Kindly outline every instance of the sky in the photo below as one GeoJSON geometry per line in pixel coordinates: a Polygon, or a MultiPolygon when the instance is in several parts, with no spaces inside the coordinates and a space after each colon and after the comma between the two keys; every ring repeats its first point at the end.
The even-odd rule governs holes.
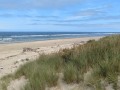
{"type": "Polygon", "coordinates": [[[58,32],[62,31],[69,32],[120,32],[120,0],[0,0],[0,31],[49,31],[58,32]]]}

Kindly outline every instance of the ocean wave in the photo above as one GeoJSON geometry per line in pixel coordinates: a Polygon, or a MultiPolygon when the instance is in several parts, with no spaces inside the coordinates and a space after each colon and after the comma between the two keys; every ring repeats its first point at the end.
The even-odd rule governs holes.
{"type": "Polygon", "coordinates": [[[25,37],[41,37],[54,36],[69,36],[82,35],[89,35],[87,34],[54,34],[50,35],[22,35],[18,36],[20,35],[9,36],[13,38],[17,38],[22,37],[20,38],[25,37]]]}
{"type": "Polygon", "coordinates": [[[15,38],[19,37],[17,38],[22,37],[35,37],[46,36],[50,36],[48,35],[19,35],[21,36],[17,35],[13,35],[15,36],[10,36],[10,37],[15,38]]]}
{"type": "Polygon", "coordinates": [[[76,36],[85,35],[89,35],[87,34],[57,34],[55,35],[51,35],[54,36],[73,36],[78,35],[76,36]]]}
{"type": "Polygon", "coordinates": [[[12,41],[14,39],[10,38],[0,38],[0,41],[12,41]]]}
{"type": "Polygon", "coordinates": [[[113,32],[107,33],[108,32],[104,33],[93,33],[97,35],[99,34],[100,35],[108,35],[117,34],[119,33],[111,33],[113,32]]]}
{"type": "Polygon", "coordinates": [[[36,33],[28,34],[14,34],[10,35],[8,34],[7,36],[7,34],[3,36],[3,34],[0,35],[0,43],[5,43],[9,42],[7,43],[14,42],[23,42],[26,41],[24,42],[29,41],[44,40],[49,40],[49,38],[52,39],[56,38],[54,39],[59,38],[57,39],[62,38],[70,38],[74,37],[72,38],[77,37],[85,37],[89,36],[87,37],[92,36],[107,36],[115,34],[120,34],[120,33],[105,32],[104,33],[98,32],[85,32],[81,33],[49,33],[51,34],[47,33],[41,34],[43,33],[39,34],[39,33],[34,34],[36,33]]]}
{"type": "Polygon", "coordinates": [[[50,35],[53,36],[83,36],[96,35],[108,35],[115,34],[119,34],[117,33],[83,33],[79,34],[62,34],[50,35]]]}
{"type": "Polygon", "coordinates": [[[68,34],[45,34],[41,35],[43,34],[37,35],[15,35],[9,36],[5,38],[0,38],[0,41],[10,41],[14,39],[21,38],[30,38],[39,37],[37,38],[42,37],[42,38],[47,37],[67,37],[74,36],[72,37],[77,36],[90,36],[103,35],[108,35],[117,34],[119,33],[115,33],[109,32],[111,33],[104,32],[106,33],[101,33],[97,32],[99,33],[81,33],[75,34],[77,33],[73,34],[75,33],[71,34],[72,33],[68,34]]]}

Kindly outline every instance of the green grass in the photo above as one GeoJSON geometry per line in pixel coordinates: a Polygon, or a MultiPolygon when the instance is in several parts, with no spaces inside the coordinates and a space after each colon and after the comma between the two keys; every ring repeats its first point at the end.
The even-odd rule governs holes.
{"type": "Polygon", "coordinates": [[[45,88],[45,86],[51,87],[57,85],[58,78],[58,74],[57,74],[60,69],[62,65],[62,61],[59,57],[58,59],[57,53],[56,55],[43,55],[38,58],[41,60],[37,60],[33,62],[28,63],[20,68],[16,73],[15,76],[16,74],[16,78],[20,77],[21,76],[25,76],[28,80],[29,78],[29,83],[26,85],[25,90],[44,90],[45,88]],[[50,61],[51,59],[51,63],[50,61]]]}
{"type": "Polygon", "coordinates": [[[3,77],[0,79],[0,90],[7,90],[7,86],[9,85],[10,81],[14,79],[12,75],[7,75],[3,77]]]}
{"type": "Polygon", "coordinates": [[[21,67],[15,74],[9,77],[3,79],[2,81],[5,81],[0,85],[0,86],[4,86],[3,90],[6,90],[6,86],[7,86],[11,79],[11,78],[14,79],[18,78],[22,76],[25,76],[29,81],[25,87],[24,90],[45,90],[45,86],[50,87],[56,86],[58,81],[59,75],[59,73],[63,73],[64,77],[63,79],[67,84],[74,83],[78,83],[83,82],[84,84],[84,74],[90,70],[91,68],[93,72],[90,77],[86,83],[88,85],[94,88],[96,89],[94,90],[104,90],[104,89],[101,83],[103,81],[107,82],[109,84],[113,84],[113,88],[116,90],[118,89],[117,83],[118,81],[118,77],[120,74],[120,35],[114,35],[116,36],[111,36],[105,37],[99,40],[100,41],[91,40],[86,43],[87,44],[77,46],[72,48],[73,49],[66,49],[62,50],[58,53],[53,54],[49,55],[42,55],[36,60],[32,62],[30,62],[22,66],[21,67]],[[6,83],[3,83],[5,82],[6,80],[6,83]]]}
{"type": "Polygon", "coordinates": [[[77,70],[76,66],[75,66],[71,63],[69,64],[68,64],[65,66],[63,74],[64,74],[64,79],[68,84],[71,83],[78,83],[83,80],[83,75],[79,72],[81,71],[77,70]]]}

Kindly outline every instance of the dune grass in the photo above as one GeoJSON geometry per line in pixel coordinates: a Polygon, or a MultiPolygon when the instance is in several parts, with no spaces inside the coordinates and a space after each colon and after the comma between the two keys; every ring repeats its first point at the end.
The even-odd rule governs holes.
{"type": "Polygon", "coordinates": [[[62,62],[61,58],[59,58],[57,54],[55,55],[46,55],[48,56],[44,55],[40,56],[41,57],[37,60],[33,62],[28,63],[20,68],[16,73],[15,72],[16,78],[17,78],[21,76],[25,76],[29,81],[30,82],[26,85],[25,90],[44,90],[46,86],[50,87],[58,85],[57,84],[58,78],[58,74],[57,74],[60,70],[62,67],[62,62]],[[50,61],[51,59],[51,63],[50,61]]]}
{"type": "MultiPolygon", "coordinates": [[[[57,85],[57,82],[59,77],[59,73],[63,73],[64,77],[63,79],[67,84],[74,83],[78,83],[83,82],[84,84],[84,74],[88,72],[91,68],[92,70],[92,72],[90,77],[86,83],[86,85],[88,85],[92,87],[96,90],[104,90],[104,89],[101,83],[103,81],[109,84],[112,84],[114,89],[115,90],[119,89],[118,88],[118,77],[120,74],[120,35],[115,35],[113,36],[104,37],[98,41],[92,40],[88,41],[86,44],[73,47],[72,49],[67,49],[61,50],[57,53],[49,55],[42,55],[36,60],[32,62],[30,62],[22,66],[15,74],[8,78],[9,81],[11,77],[15,79],[16,78],[20,78],[18,77],[25,76],[27,80],[28,78],[29,83],[25,86],[24,90],[45,90],[45,87],[52,87],[57,85]]],[[[5,85],[9,85],[7,84],[3,84],[4,88],[3,90],[7,90],[5,88],[5,85]]],[[[4,78],[3,81],[5,80],[4,78]]]]}

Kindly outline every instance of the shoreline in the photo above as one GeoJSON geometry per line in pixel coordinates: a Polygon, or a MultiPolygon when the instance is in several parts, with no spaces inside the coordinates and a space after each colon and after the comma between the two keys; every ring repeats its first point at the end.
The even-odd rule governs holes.
{"type": "MultiPolygon", "coordinates": [[[[43,44],[47,43],[51,42],[49,43],[52,43],[52,44],[48,45],[46,45],[45,46],[49,46],[52,45],[53,47],[53,44],[54,43],[56,45],[54,42],[58,42],[59,44],[63,44],[66,43],[64,44],[68,43],[72,43],[76,42],[74,43],[78,42],[78,44],[80,39],[80,41],[84,40],[82,41],[87,41],[89,39],[98,39],[103,37],[105,36],[97,36],[93,37],[87,37],[73,38],[69,38],[65,39],[67,38],[63,39],[54,39],[50,40],[36,41],[26,42],[14,43],[10,43],[0,44],[0,53],[1,51],[1,47],[3,47],[5,49],[4,47],[8,46],[7,47],[19,46],[23,46],[23,45],[32,47],[34,43],[35,44],[41,44],[43,45],[37,45],[33,47],[39,46],[42,47],[40,46],[44,46],[43,44]],[[66,42],[63,41],[68,41],[66,42]],[[74,40],[76,41],[73,41],[74,40]],[[28,44],[29,44],[29,45],[28,46],[28,44]],[[30,44],[31,44],[31,45],[30,46],[30,44]]],[[[19,49],[19,47],[16,48],[19,49]]],[[[21,49],[21,48],[20,47],[20,49],[21,49]]]]}
{"type": "Polygon", "coordinates": [[[45,53],[46,54],[55,53],[53,52],[57,52],[61,49],[74,47],[72,46],[74,45],[78,45],[86,43],[88,40],[92,40],[93,39],[98,40],[103,37],[85,37],[83,38],[79,38],[65,39],[51,40],[43,41],[27,42],[22,43],[6,44],[0,44],[0,78],[5,75],[10,74],[15,72],[19,67],[27,62],[34,60],[41,54],[45,53]],[[27,48],[30,50],[26,50],[25,52],[23,52],[23,48],[27,48]]]}
{"type": "Polygon", "coordinates": [[[82,37],[72,37],[60,38],[55,38],[49,39],[37,40],[25,41],[18,42],[20,41],[16,42],[18,41],[12,42],[8,42],[0,43],[0,45],[11,44],[15,44],[26,43],[37,42],[46,41],[57,40],[70,39],[85,38],[88,37],[86,38],[93,37],[105,37],[103,36],[84,36],[82,37]]]}
{"type": "Polygon", "coordinates": [[[67,40],[71,39],[75,39],[86,38],[93,38],[106,37],[104,36],[86,36],[82,37],[73,37],[69,38],[71,37],[63,38],[58,38],[50,39],[38,40],[32,40],[34,41],[30,40],[32,41],[27,41],[15,42],[2,43],[0,43],[0,45],[11,44],[15,44],[26,43],[37,42],[50,41],[58,40],[62,40],[69,39],[67,40]]]}

